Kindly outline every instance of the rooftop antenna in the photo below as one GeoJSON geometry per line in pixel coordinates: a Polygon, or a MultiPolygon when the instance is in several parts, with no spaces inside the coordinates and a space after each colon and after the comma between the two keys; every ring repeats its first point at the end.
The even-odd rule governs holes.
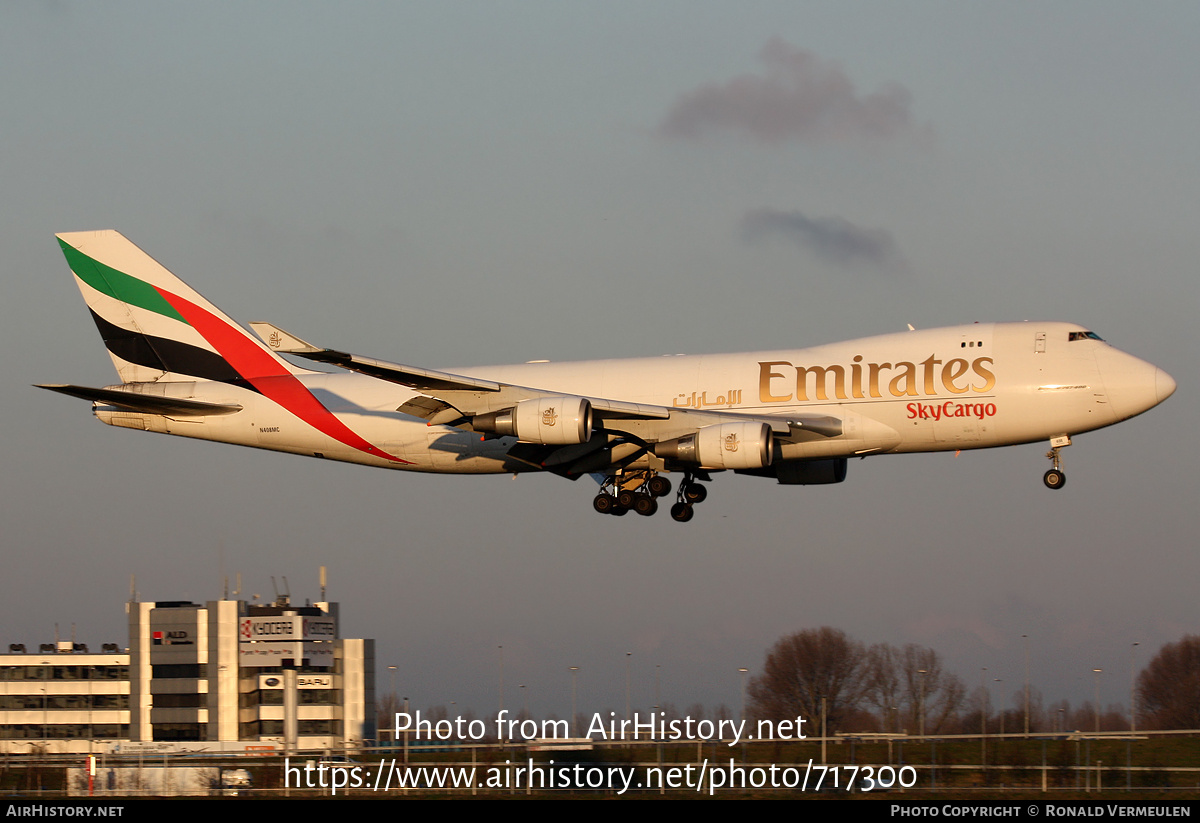
{"type": "Polygon", "coordinates": [[[326,566],[323,565],[319,567],[320,602],[326,602],[327,571],[326,566]]]}
{"type": "Polygon", "coordinates": [[[282,577],[284,585],[285,593],[281,595],[276,584],[274,576],[271,576],[272,585],[275,593],[275,600],[273,604],[277,607],[285,607],[289,605],[290,601],[290,592],[286,577],[282,577]]]}
{"type": "Polygon", "coordinates": [[[130,602],[137,602],[136,581],[136,575],[131,573],[130,590],[130,602]]]}

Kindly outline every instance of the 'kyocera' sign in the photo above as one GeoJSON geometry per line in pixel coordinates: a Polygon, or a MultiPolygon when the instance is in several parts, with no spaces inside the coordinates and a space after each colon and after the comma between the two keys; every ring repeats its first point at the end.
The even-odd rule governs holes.
{"type": "Polygon", "coordinates": [[[336,636],[335,620],[328,618],[303,618],[295,616],[243,618],[241,629],[242,641],[265,640],[333,640],[336,636]]]}

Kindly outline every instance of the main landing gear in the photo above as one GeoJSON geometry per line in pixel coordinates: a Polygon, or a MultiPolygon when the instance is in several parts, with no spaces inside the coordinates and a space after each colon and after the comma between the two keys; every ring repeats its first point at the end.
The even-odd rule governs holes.
{"type": "MultiPolygon", "coordinates": [[[[608,476],[602,485],[599,494],[593,499],[593,506],[598,513],[622,516],[632,510],[643,516],[653,516],[659,509],[658,499],[669,495],[672,490],[671,481],[652,470],[638,470],[629,472],[622,471],[608,476]]],[[[680,522],[686,522],[693,517],[693,505],[703,501],[707,496],[707,489],[698,483],[691,473],[686,473],[677,495],[677,502],[671,507],[671,517],[680,522]]]]}
{"type": "Polygon", "coordinates": [[[1053,467],[1044,474],[1043,481],[1046,486],[1051,489],[1060,489],[1065,483],[1065,474],[1062,469],[1061,449],[1071,444],[1070,436],[1064,435],[1050,439],[1051,449],[1046,453],[1046,457],[1052,461],[1053,467]]]}
{"type": "Polygon", "coordinates": [[[703,502],[707,497],[707,488],[695,480],[691,473],[686,473],[677,495],[677,502],[671,508],[671,517],[679,522],[688,522],[694,517],[694,505],[703,502]]]}

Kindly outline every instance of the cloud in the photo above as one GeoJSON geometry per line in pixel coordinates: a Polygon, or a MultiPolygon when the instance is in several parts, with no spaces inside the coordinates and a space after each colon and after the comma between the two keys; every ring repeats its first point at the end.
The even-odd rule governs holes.
{"type": "Polygon", "coordinates": [[[681,95],[659,128],[659,134],[671,138],[694,138],[709,130],[722,128],[745,131],[766,143],[790,140],[824,142],[855,138],[877,140],[894,138],[912,130],[909,111],[911,94],[899,85],[891,84],[872,94],[860,95],[839,65],[793,47],[779,38],[772,38],[759,54],[767,69],[763,75],[740,75],[722,85],[710,84],[681,95]]]}
{"type": "Polygon", "coordinates": [[[904,269],[906,265],[895,241],[887,230],[860,227],[841,217],[809,217],[798,211],[788,212],[770,209],[756,209],[746,213],[742,221],[742,237],[749,243],[773,236],[780,236],[792,240],[802,248],[827,261],[843,266],[865,263],[882,266],[894,265],[904,269]]]}

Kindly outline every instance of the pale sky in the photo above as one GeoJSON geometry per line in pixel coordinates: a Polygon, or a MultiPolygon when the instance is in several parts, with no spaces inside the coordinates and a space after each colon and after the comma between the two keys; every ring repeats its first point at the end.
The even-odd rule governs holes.
{"type": "Polygon", "coordinates": [[[80,642],[127,642],[123,607],[133,574],[142,599],[217,599],[223,573],[242,572],[245,590],[270,596],[270,576],[288,577],[294,597],[317,599],[317,566],[329,566],[331,598],[343,603],[343,635],[376,637],[382,693],[390,664],[412,705],[496,710],[502,645],[506,706],[568,714],[571,666],[579,666],[580,710],[623,709],[627,651],[635,706],[652,706],[657,671],[665,702],[739,705],[739,666],[757,671],[770,644],[787,632],[830,624],[864,641],[931,645],[972,688],[986,665],[998,698],[1022,688],[1024,634],[1030,637],[1032,680],[1048,701],[1092,699],[1092,668],[1103,667],[1101,702],[1127,702],[1131,643],[1139,668],[1160,645],[1196,630],[1198,436],[1195,419],[1200,195],[1200,9],[1193,4],[1062,2],[1047,4],[712,2],[564,3],[10,3],[0,6],[2,323],[7,431],[0,454],[5,579],[0,642],[40,643],[75,624],[80,642]],[[595,515],[592,483],[546,476],[440,477],[379,471],[105,427],[84,403],[31,388],[32,383],[112,384],[117,378],[53,238],[55,231],[116,228],[239,321],[270,320],[315,343],[426,367],[801,347],[893,331],[990,320],[1057,319],[1076,322],[1173,374],[1180,388],[1163,406],[1117,427],[1081,436],[1064,453],[1068,484],[1058,493],[1041,486],[1045,446],[860,460],[840,487],[780,487],[767,480],[719,475],[693,522],[595,515]]]}

